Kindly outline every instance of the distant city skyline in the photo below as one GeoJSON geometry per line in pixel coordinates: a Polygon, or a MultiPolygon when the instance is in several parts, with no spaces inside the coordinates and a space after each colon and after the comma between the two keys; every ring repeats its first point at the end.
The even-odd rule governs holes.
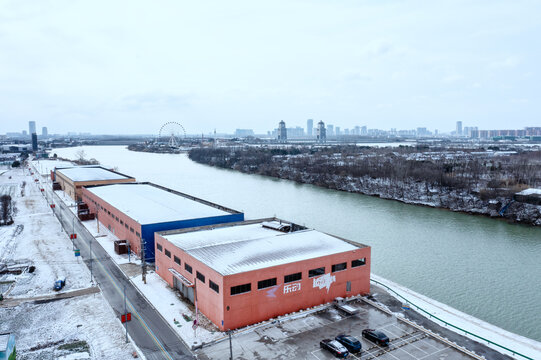
{"type": "Polygon", "coordinates": [[[156,134],[163,123],[176,120],[191,134],[232,133],[237,129],[252,129],[257,133],[265,133],[281,120],[293,126],[306,127],[306,119],[351,129],[360,126],[381,129],[414,129],[421,127],[447,133],[455,130],[456,121],[483,129],[521,128],[540,125],[541,112],[537,104],[539,94],[541,49],[536,44],[541,34],[541,3],[518,0],[510,2],[484,0],[422,3],[414,1],[357,2],[281,1],[266,3],[243,1],[234,2],[150,3],[141,1],[74,3],[68,0],[49,3],[37,1],[3,2],[0,7],[0,134],[28,130],[28,120],[47,127],[49,134],[71,131],[98,134],[156,134]]]}

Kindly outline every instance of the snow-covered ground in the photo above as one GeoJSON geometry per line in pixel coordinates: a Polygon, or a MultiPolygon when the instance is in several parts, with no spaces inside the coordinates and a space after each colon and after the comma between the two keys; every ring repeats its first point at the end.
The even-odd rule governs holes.
{"type": "MultiPolygon", "coordinates": [[[[371,273],[371,278],[389,287],[409,301],[413,304],[423,309],[431,314],[447,322],[493,342],[535,359],[541,359],[541,343],[536,341],[510,332],[500,328],[441,303],[420,294],[384,278],[371,273]]],[[[486,345],[500,352],[507,353],[502,348],[483,342],[486,345]]],[[[476,341],[481,342],[480,340],[472,336],[465,335],[476,341]]],[[[403,302],[403,299],[397,297],[397,299],[403,302]]],[[[420,311],[420,314],[426,315],[420,311]]],[[[465,334],[461,331],[461,335],[465,334]]],[[[394,296],[395,294],[389,293],[394,296]]]]}
{"type": "Polygon", "coordinates": [[[55,168],[75,166],[75,164],[71,162],[62,160],[48,159],[42,160],[35,160],[31,161],[31,165],[43,176],[48,176],[55,168]]]}
{"type": "MultiPolygon", "coordinates": [[[[6,298],[28,298],[54,294],[53,283],[60,276],[66,276],[66,287],[61,291],[69,291],[91,287],[89,270],[79,257],[75,257],[72,244],[51,210],[45,197],[40,190],[42,185],[34,181],[35,177],[30,175],[30,171],[21,168],[8,171],[0,176],[0,193],[7,193],[12,196],[15,209],[14,224],[0,227],[0,267],[7,265],[10,269],[18,268],[22,270],[21,274],[8,274],[0,275],[0,281],[13,282],[10,286],[0,288],[6,298]],[[34,266],[35,270],[30,274],[28,266],[34,266]]],[[[73,298],[39,303],[25,303],[12,307],[0,307],[0,332],[10,332],[16,335],[18,355],[25,359],[60,358],[73,355],[71,348],[78,348],[82,354],[76,358],[87,358],[98,359],[106,358],[125,359],[132,358],[133,345],[125,343],[121,324],[102,295],[98,293],[93,295],[85,295],[73,298]],[[80,341],[82,346],[73,346],[72,342],[80,341]]]]}

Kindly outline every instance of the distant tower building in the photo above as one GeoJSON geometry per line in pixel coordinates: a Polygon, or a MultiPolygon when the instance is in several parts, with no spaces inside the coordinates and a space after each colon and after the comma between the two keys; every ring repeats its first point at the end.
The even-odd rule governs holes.
{"type": "Polygon", "coordinates": [[[47,127],[42,127],[42,135],[43,137],[47,137],[48,135],[48,131],[47,127]]]}
{"type": "Polygon", "coordinates": [[[35,121],[29,121],[29,132],[31,136],[33,134],[36,133],[36,125],[35,121]]]}
{"type": "Polygon", "coordinates": [[[457,121],[456,124],[456,136],[462,136],[462,121],[457,121]]]}
{"type": "Polygon", "coordinates": [[[278,135],[277,137],[279,142],[286,142],[287,140],[287,131],[285,122],[282,119],[279,123],[278,131],[278,135]]]}
{"type": "Polygon", "coordinates": [[[313,119],[308,119],[307,122],[307,135],[310,137],[312,137],[313,133],[313,119]]]}
{"type": "Polygon", "coordinates": [[[326,128],[326,135],[333,136],[334,134],[334,126],[332,124],[328,124],[326,128]]]}
{"type": "Polygon", "coordinates": [[[26,130],[22,130],[22,136],[27,136],[28,135],[26,130]]]}
{"type": "Polygon", "coordinates": [[[367,126],[362,126],[361,129],[361,135],[363,135],[363,136],[367,135],[368,131],[367,133],[367,126]]]}
{"type": "Polygon", "coordinates": [[[341,135],[341,128],[338,126],[336,126],[335,129],[335,135],[337,136],[341,135]]]}
{"type": "Polygon", "coordinates": [[[326,132],[325,125],[323,121],[320,121],[317,126],[317,138],[318,142],[322,143],[326,142],[326,132]]]}
{"type": "Polygon", "coordinates": [[[32,142],[32,148],[33,152],[36,152],[38,149],[37,135],[35,132],[31,134],[32,142]]]}

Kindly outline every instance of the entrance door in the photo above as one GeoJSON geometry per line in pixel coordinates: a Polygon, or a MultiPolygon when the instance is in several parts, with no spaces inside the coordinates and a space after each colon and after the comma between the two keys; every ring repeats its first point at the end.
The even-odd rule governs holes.
{"type": "Polygon", "coordinates": [[[173,277],[174,279],[174,288],[178,290],[181,294],[193,304],[194,302],[194,291],[193,287],[189,287],[185,286],[182,282],[175,277],[173,277]]]}

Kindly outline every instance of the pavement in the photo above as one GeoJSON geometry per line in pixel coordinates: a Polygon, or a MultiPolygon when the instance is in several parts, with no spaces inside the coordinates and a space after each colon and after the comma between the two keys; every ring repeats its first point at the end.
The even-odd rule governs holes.
{"type": "Polygon", "coordinates": [[[147,360],[168,359],[192,359],[193,355],[182,340],[157,311],[136,288],[112,260],[106,252],[64,203],[49,187],[45,186],[49,204],[52,200],[56,205],[54,212],[67,233],[75,232],[78,238],[74,240],[74,246],[80,250],[81,256],[91,271],[93,278],[99,286],[105,298],[118,317],[125,312],[125,306],[132,315],[132,320],[128,324],[128,333],[132,340],[144,355],[147,360]]]}
{"type": "MultiPolygon", "coordinates": [[[[227,340],[196,350],[196,357],[201,360],[224,359],[232,351],[235,359],[309,359],[318,360],[335,358],[329,351],[320,348],[320,340],[325,339],[332,339],[340,334],[348,334],[354,336],[362,342],[362,353],[350,354],[349,359],[416,360],[453,360],[482,359],[478,354],[457,349],[453,343],[444,338],[426,331],[415,324],[411,324],[384,310],[374,301],[356,300],[349,303],[360,311],[355,315],[349,315],[331,307],[310,315],[280,322],[248,332],[238,333],[233,336],[231,350],[227,340]],[[383,331],[390,339],[390,347],[381,347],[361,337],[364,328],[371,328],[383,331]]],[[[494,351],[484,353],[486,359],[512,359],[494,351]]],[[[465,338],[457,334],[458,344],[463,345],[465,338]]],[[[476,350],[482,349],[483,345],[476,343],[476,350]]]]}
{"type": "Polygon", "coordinates": [[[95,286],[90,287],[66,292],[61,292],[54,294],[46,295],[24,298],[6,298],[0,303],[0,307],[10,307],[17,306],[23,303],[30,302],[40,302],[53,301],[75,297],[97,293],[101,291],[99,287],[95,286]]]}

